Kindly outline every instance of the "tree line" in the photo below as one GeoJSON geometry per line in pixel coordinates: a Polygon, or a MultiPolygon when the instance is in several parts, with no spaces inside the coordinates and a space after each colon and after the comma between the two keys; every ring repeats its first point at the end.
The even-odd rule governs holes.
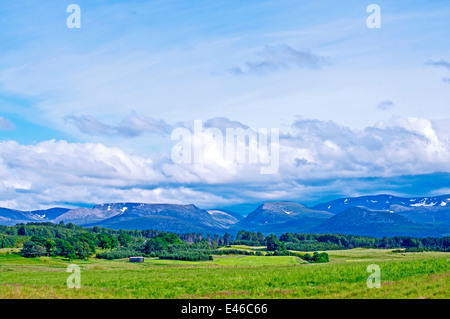
{"type": "Polygon", "coordinates": [[[278,250],[282,249],[301,251],[310,251],[337,250],[359,248],[382,248],[386,249],[403,248],[408,248],[411,252],[414,248],[417,251],[441,251],[446,252],[450,251],[450,237],[428,237],[418,238],[407,236],[384,237],[380,238],[365,236],[338,234],[323,234],[301,233],[286,233],[282,234],[278,237],[274,235],[265,236],[259,232],[240,230],[236,236],[236,240],[232,241],[232,244],[239,244],[251,246],[266,246],[269,239],[269,246],[273,247],[275,237],[280,243],[276,242],[278,250]]]}
{"type": "Polygon", "coordinates": [[[57,224],[47,222],[39,223],[20,224],[13,226],[0,226],[0,248],[13,247],[21,247],[21,254],[26,257],[53,256],[59,256],[71,259],[84,259],[94,255],[98,258],[113,259],[130,257],[139,255],[164,259],[187,260],[211,260],[213,254],[224,254],[228,253],[273,256],[295,255],[309,262],[327,262],[329,257],[315,252],[320,251],[342,249],[350,249],[359,247],[370,248],[377,248],[406,249],[406,251],[450,251],[450,237],[437,238],[433,237],[417,238],[401,236],[377,238],[364,236],[324,234],[285,233],[279,236],[271,234],[266,236],[259,232],[240,230],[235,237],[227,233],[221,236],[214,234],[190,233],[178,234],[155,230],[115,230],[98,227],[87,228],[69,223],[65,225],[63,221],[57,224]],[[250,252],[244,252],[240,250],[220,249],[230,245],[239,245],[260,246],[266,251],[263,255],[260,251],[250,252]],[[299,254],[294,251],[310,252],[314,254],[299,254]]]}
{"type": "Polygon", "coordinates": [[[425,251],[439,251],[446,252],[450,251],[450,237],[431,237],[417,238],[406,236],[400,236],[376,238],[374,237],[349,235],[333,234],[305,234],[285,233],[280,236],[279,240],[285,242],[287,249],[303,251],[324,250],[334,250],[360,248],[382,248],[386,249],[403,248],[416,248],[425,251]]]}

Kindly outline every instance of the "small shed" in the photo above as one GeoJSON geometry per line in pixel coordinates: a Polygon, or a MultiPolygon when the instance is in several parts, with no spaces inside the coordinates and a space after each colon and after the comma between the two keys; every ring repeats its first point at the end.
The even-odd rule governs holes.
{"type": "Polygon", "coordinates": [[[129,262],[144,262],[144,257],[129,257],[129,262]]]}

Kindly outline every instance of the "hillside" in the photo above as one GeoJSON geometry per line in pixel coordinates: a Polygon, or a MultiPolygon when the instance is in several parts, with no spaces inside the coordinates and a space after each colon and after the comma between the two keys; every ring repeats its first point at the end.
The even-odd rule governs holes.
{"type": "Polygon", "coordinates": [[[352,207],[337,214],[324,222],[320,225],[312,229],[312,232],[327,233],[332,233],[361,235],[377,237],[388,236],[438,236],[440,232],[434,227],[429,225],[419,224],[403,216],[393,213],[382,211],[373,211],[363,207],[352,207]]]}
{"type": "Polygon", "coordinates": [[[38,220],[39,217],[29,212],[30,213],[23,212],[21,211],[4,208],[0,208],[0,224],[10,226],[14,225],[18,223],[25,223],[34,221],[38,220]]]}
{"type": "Polygon", "coordinates": [[[393,212],[409,209],[423,208],[423,207],[439,209],[448,208],[447,205],[450,206],[450,195],[446,195],[434,197],[427,197],[405,198],[384,194],[380,195],[365,196],[350,198],[341,198],[328,202],[319,204],[312,207],[313,209],[327,211],[336,214],[345,210],[351,207],[359,206],[374,210],[395,211],[393,212]]]}
{"type": "Polygon", "coordinates": [[[307,231],[313,227],[318,225],[327,219],[333,216],[331,213],[313,210],[301,204],[293,202],[270,202],[260,206],[252,212],[245,218],[232,227],[237,230],[244,229],[259,231],[266,233],[272,232],[276,233],[294,231],[300,232],[307,231]]]}
{"type": "MultiPolygon", "coordinates": [[[[88,224],[85,226],[92,226],[97,225],[103,227],[115,229],[125,228],[130,229],[157,229],[175,232],[211,232],[218,231],[223,228],[223,221],[218,221],[207,211],[199,208],[194,205],[154,204],[111,204],[100,206],[104,210],[107,206],[111,211],[120,212],[109,218],[88,224]]],[[[97,205],[95,209],[100,209],[97,205]]]]}

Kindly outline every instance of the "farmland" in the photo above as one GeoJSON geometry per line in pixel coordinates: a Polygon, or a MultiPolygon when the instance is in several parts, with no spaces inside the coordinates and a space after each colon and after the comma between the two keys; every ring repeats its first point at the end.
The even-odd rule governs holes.
{"type": "MultiPolygon", "coordinates": [[[[199,261],[164,260],[156,258],[146,258],[144,263],[129,263],[127,259],[108,260],[92,258],[70,261],[62,257],[43,257],[25,258],[18,254],[18,249],[6,248],[0,250],[0,298],[134,298],[332,298],[449,298],[450,276],[449,267],[450,253],[440,252],[396,253],[389,249],[356,249],[327,251],[331,262],[320,264],[308,263],[296,256],[268,256],[224,255],[214,256],[213,260],[199,261]],[[81,289],[69,289],[66,282],[70,274],[66,271],[68,264],[77,264],[81,270],[81,289]],[[366,267],[371,264],[378,264],[381,270],[381,288],[367,288],[366,281],[369,275],[366,267]]],[[[245,250],[262,250],[263,247],[241,246],[230,247],[245,250]]]]}

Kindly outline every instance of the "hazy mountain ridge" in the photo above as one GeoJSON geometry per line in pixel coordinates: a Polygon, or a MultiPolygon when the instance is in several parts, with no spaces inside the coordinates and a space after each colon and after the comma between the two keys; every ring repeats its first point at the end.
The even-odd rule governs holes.
{"type": "Polygon", "coordinates": [[[120,212],[113,216],[102,221],[93,223],[86,224],[86,226],[92,226],[97,225],[103,227],[115,229],[120,229],[125,224],[134,229],[138,229],[155,228],[154,225],[159,225],[159,227],[166,226],[164,230],[176,232],[208,231],[210,232],[216,229],[223,229],[222,224],[218,221],[207,211],[199,208],[192,204],[187,205],[165,204],[109,204],[108,209],[112,210],[120,207],[120,212]],[[167,221],[167,225],[163,223],[167,221]]]}
{"type": "Polygon", "coordinates": [[[233,229],[238,230],[242,229],[260,231],[265,233],[270,232],[279,233],[277,232],[293,231],[297,228],[297,232],[303,232],[313,227],[318,225],[325,220],[333,216],[331,213],[321,211],[313,210],[305,206],[305,205],[293,202],[270,202],[262,204],[238,223],[232,226],[233,229]]]}
{"type": "Polygon", "coordinates": [[[416,236],[420,237],[429,236],[437,236],[441,235],[439,229],[430,225],[417,223],[399,214],[383,211],[377,211],[355,206],[341,212],[335,215],[317,227],[313,228],[311,232],[326,233],[334,233],[360,235],[367,235],[377,237],[388,236],[386,237],[397,236],[416,236]]]}
{"type": "Polygon", "coordinates": [[[0,208],[0,224],[9,226],[14,225],[18,223],[41,222],[48,221],[53,221],[54,219],[70,210],[71,209],[55,207],[57,208],[53,208],[45,210],[27,211],[23,211],[5,208],[0,208]]]}
{"type": "Polygon", "coordinates": [[[244,217],[239,214],[222,209],[201,209],[194,205],[131,203],[108,203],[96,205],[91,208],[77,208],[71,209],[58,207],[45,210],[27,211],[0,208],[0,224],[5,225],[34,222],[49,222],[58,223],[62,221],[88,227],[96,225],[102,227],[116,229],[156,229],[175,232],[206,232],[213,233],[236,232],[243,229],[247,230],[278,234],[286,232],[303,232],[340,233],[379,236],[407,235],[420,237],[450,235],[450,195],[431,197],[403,198],[390,195],[375,195],[350,198],[342,198],[310,207],[296,202],[281,201],[264,203],[244,217]]]}
{"type": "Polygon", "coordinates": [[[442,208],[450,208],[450,195],[445,195],[434,197],[426,197],[406,198],[398,197],[391,195],[382,194],[382,195],[365,196],[350,198],[341,198],[328,202],[319,204],[312,207],[314,209],[327,211],[336,214],[345,210],[351,207],[359,206],[374,210],[394,211],[398,211],[423,207],[429,207],[441,209],[442,208]]]}

